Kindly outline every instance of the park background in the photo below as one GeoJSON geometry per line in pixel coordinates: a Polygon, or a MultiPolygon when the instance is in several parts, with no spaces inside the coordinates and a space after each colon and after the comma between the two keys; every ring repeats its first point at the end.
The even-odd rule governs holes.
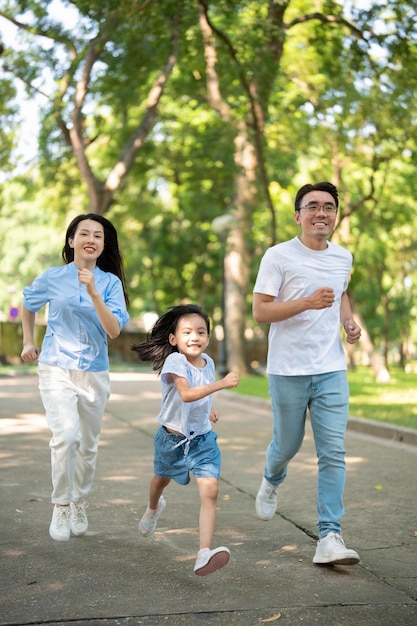
{"type": "MultiPolygon", "coordinates": [[[[382,418],[394,422],[403,410],[406,426],[417,428],[416,395],[417,330],[416,319],[417,271],[416,163],[417,159],[417,18],[414,1],[219,0],[212,2],[193,0],[79,0],[72,2],[57,0],[3,0],[0,12],[0,354],[3,371],[18,365],[21,346],[20,309],[22,288],[47,267],[59,264],[66,226],[76,214],[92,212],[107,216],[117,227],[128,279],[131,321],[118,340],[110,342],[112,366],[134,363],[129,343],[144,337],[153,320],[173,304],[195,301],[207,310],[214,324],[211,350],[220,370],[236,369],[244,379],[263,378],[268,327],[255,324],[251,312],[252,286],[265,248],[297,235],[293,201],[297,189],[308,181],[331,180],[340,190],[340,209],[332,240],[353,252],[354,264],[349,290],[355,318],[364,331],[359,345],[346,347],[353,402],[363,390],[375,411],[383,414],[381,396],[397,396],[382,418]]],[[[41,339],[47,312],[38,315],[38,332],[41,339]]]]}

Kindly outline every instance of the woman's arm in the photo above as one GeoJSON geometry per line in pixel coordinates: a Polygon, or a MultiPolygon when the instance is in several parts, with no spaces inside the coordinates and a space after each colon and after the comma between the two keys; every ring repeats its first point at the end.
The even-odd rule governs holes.
{"type": "Polygon", "coordinates": [[[23,345],[23,349],[21,353],[21,357],[23,361],[28,363],[35,362],[38,358],[40,351],[36,346],[34,342],[35,313],[30,311],[23,306],[22,307],[22,313],[23,345]]]}
{"type": "Polygon", "coordinates": [[[107,334],[112,340],[118,337],[121,329],[117,318],[108,307],[105,303],[97,290],[94,279],[94,273],[87,269],[82,269],[78,272],[80,283],[85,284],[87,292],[90,296],[98,316],[100,323],[107,334]]]}

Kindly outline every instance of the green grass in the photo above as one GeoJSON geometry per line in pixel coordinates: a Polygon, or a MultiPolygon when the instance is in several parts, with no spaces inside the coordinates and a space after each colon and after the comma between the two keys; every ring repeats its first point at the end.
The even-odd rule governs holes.
{"type": "MultiPolygon", "coordinates": [[[[375,377],[372,370],[366,367],[359,367],[353,372],[348,371],[348,377],[350,388],[350,415],[388,423],[403,427],[417,429],[417,375],[413,373],[406,374],[403,370],[396,368],[390,369],[391,382],[386,384],[379,384],[375,382],[375,377]]],[[[263,398],[268,398],[268,387],[267,378],[262,376],[241,377],[239,386],[235,391],[244,395],[253,396],[263,398]]]]}

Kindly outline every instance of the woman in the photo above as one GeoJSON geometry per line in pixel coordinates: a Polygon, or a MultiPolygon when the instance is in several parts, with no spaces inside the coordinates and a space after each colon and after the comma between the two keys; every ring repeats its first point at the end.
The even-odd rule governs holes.
{"type": "Polygon", "coordinates": [[[103,415],[110,392],[107,336],[115,339],[129,319],[127,311],[128,299],[122,259],[119,249],[116,230],[109,220],[99,215],[88,214],[75,217],[67,229],[62,256],[66,264],[48,269],[25,288],[22,311],[23,341],[22,360],[28,363],[38,361],[39,388],[52,436],[50,441],[52,480],[53,487],[51,499],[54,507],[49,533],[54,541],[68,541],[71,533],[76,536],[84,535],[88,528],[86,509],[88,505],[86,498],[93,485],[103,415]],[[48,322],[41,350],[34,345],[35,315],[44,305],[48,305],[48,322]]]}

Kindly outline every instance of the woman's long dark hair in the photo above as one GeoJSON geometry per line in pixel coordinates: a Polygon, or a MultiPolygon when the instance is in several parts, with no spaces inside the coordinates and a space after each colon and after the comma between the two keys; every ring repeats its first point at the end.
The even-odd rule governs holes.
{"type": "Polygon", "coordinates": [[[62,258],[66,264],[71,263],[74,259],[74,249],[69,245],[69,240],[74,238],[79,223],[87,219],[95,221],[99,223],[103,226],[104,234],[104,248],[102,253],[97,260],[97,266],[104,271],[113,273],[121,280],[126,304],[129,307],[129,299],[127,291],[126,276],[125,278],[123,259],[119,248],[117,232],[115,228],[111,222],[101,215],[89,213],[90,214],[79,215],[72,220],[67,229],[65,239],[65,244],[62,251],[62,258]]]}
{"type": "Polygon", "coordinates": [[[180,318],[186,315],[195,314],[200,316],[204,319],[207,329],[208,336],[210,333],[210,322],[207,313],[199,306],[192,304],[174,306],[170,307],[168,311],[158,319],[148,335],[147,341],[139,344],[132,344],[131,349],[137,352],[141,361],[153,363],[153,370],[160,374],[164,363],[168,355],[174,352],[178,352],[177,347],[169,344],[169,335],[175,333],[180,318]]]}

